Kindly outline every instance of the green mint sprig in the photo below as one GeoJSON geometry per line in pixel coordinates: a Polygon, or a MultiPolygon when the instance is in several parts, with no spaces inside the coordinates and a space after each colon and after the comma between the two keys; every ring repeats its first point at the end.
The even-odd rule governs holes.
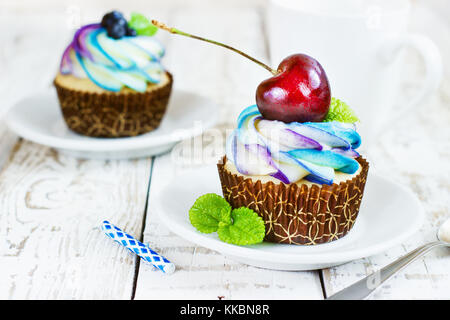
{"type": "Polygon", "coordinates": [[[328,122],[335,121],[347,123],[353,123],[359,121],[359,120],[353,110],[344,102],[336,98],[332,97],[329,110],[324,122],[328,122]]]}
{"type": "Polygon", "coordinates": [[[228,243],[239,245],[248,245],[262,242],[265,235],[265,229],[263,220],[257,213],[250,209],[245,207],[242,207],[237,209],[232,210],[231,215],[233,222],[232,224],[225,224],[219,223],[218,235],[221,240],[228,243]]]}
{"type": "Polygon", "coordinates": [[[236,209],[232,209],[228,202],[217,194],[210,193],[199,197],[189,211],[189,218],[191,223],[199,232],[206,233],[218,232],[219,239],[225,242],[238,245],[249,245],[259,243],[263,241],[265,234],[265,229],[264,222],[260,216],[251,209],[244,207],[236,209]]]}
{"type": "Polygon", "coordinates": [[[152,36],[157,32],[158,28],[151,23],[144,15],[137,13],[132,13],[130,19],[128,23],[128,26],[133,29],[136,30],[137,35],[148,36],[152,36]]]}
{"type": "Polygon", "coordinates": [[[192,225],[199,231],[203,233],[210,233],[215,232],[219,229],[219,224],[221,221],[226,222],[231,222],[230,213],[232,209],[231,207],[225,199],[216,194],[210,193],[202,196],[197,199],[194,204],[189,211],[189,218],[192,225]]]}

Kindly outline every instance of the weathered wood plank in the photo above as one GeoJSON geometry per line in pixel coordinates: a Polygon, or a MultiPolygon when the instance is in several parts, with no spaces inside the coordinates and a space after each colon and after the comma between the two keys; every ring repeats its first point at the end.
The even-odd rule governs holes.
{"type": "MultiPolygon", "coordinates": [[[[216,299],[220,296],[226,299],[321,299],[323,295],[318,272],[286,272],[261,269],[234,262],[218,253],[186,241],[171,233],[160,222],[152,207],[157,190],[166,182],[191,167],[216,162],[223,152],[224,139],[216,138],[213,142],[211,133],[203,136],[202,144],[208,145],[212,154],[205,156],[192,154],[180,159],[176,149],[171,153],[155,159],[151,181],[149,201],[144,238],[150,245],[172,260],[177,265],[177,271],[169,277],[146,267],[139,270],[135,299],[216,299]]],[[[254,103],[254,91],[259,82],[270,75],[262,68],[231,52],[203,43],[177,36],[165,39],[168,47],[166,61],[166,65],[173,70],[175,81],[179,86],[208,96],[220,105],[221,111],[219,129],[233,128],[238,114],[244,107],[254,103]]],[[[219,40],[239,48],[263,60],[267,60],[261,17],[255,10],[204,10],[200,12],[193,10],[183,9],[170,16],[170,23],[180,29],[219,40]],[[234,17],[231,22],[228,17],[234,17]]]]}
{"type": "MultiPolygon", "coordinates": [[[[103,218],[108,218],[132,234],[140,235],[151,160],[106,162],[80,161],[60,156],[50,149],[26,142],[20,142],[0,124],[0,168],[0,298],[10,299],[95,298],[127,299],[131,297],[136,259],[94,229],[103,218]]],[[[435,227],[449,215],[449,133],[448,129],[450,81],[446,78],[439,96],[425,108],[382,137],[369,156],[374,168],[411,188],[425,205],[428,219],[417,236],[383,254],[322,271],[328,296],[345,287],[424,242],[434,239],[435,227]]],[[[226,299],[249,298],[321,298],[322,294],[316,273],[290,272],[274,272],[237,264],[215,253],[187,242],[169,232],[160,224],[151,208],[152,196],[151,192],[144,239],[176,263],[179,271],[170,277],[154,272],[146,265],[140,265],[136,298],[204,298],[213,299],[222,294],[226,299]]],[[[36,7],[29,0],[24,7],[11,0],[0,4],[0,26],[9,31],[1,33],[0,62],[0,117],[10,105],[27,94],[49,87],[63,48],[70,36],[67,24],[72,17],[68,7],[79,8],[81,23],[90,22],[118,3],[75,1],[69,6],[48,0],[36,7]]],[[[220,129],[233,128],[237,114],[246,105],[254,103],[254,89],[261,79],[269,77],[265,71],[231,52],[182,37],[168,36],[161,32],[160,36],[168,43],[168,54],[164,61],[175,76],[175,86],[187,88],[211,97],[222,107],[220,129]]],[[[143,4],[135,4],[133,10],[150,14],[177,27],[229,43],[263,60],[267,58],[264,38],[261,42],[262,20],[254,9],[257,2],[234,1],[212,6],[208,0],[197,0],[188,11],[183,0],[172,0],[160,5],[170,8],[171,18],[143,4]],[[239,9],[230,9],[237,4],[239,9]]],[[[371,299],[449,298],[449,250],[435,250],[409,267],[375,293],[371,299]]],[[[155,161],[152,188],[156,188],[172,176],[183,171],[183,166],[176,166],[167,155],[155,161]]],[[[199,159],[198,165],[216,160],[199,159]]]]}
{"type": "Polygon", "coordinates": [[[134,235],[141,235],[150,172],[151,160],[147,159],[136,161],[94,161],[78,160],[60,155],[54,150],[25,141],[17,144],[0,175],[0,262],[2,269],[0,276],[0,298],[5,299],[131,299],[135,272],[135,257],[106,237],[99,228],[101,221],[107,219],[134,235]]]}

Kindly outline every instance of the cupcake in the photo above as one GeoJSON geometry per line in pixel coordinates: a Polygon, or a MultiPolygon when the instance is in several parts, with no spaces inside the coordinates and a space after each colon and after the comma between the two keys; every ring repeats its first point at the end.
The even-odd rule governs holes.
{"type": "Polygon", "coordinates": [[[256,244],[263,240],[278,243],[302,245],[312,245],[334,241],[346,235],[352,228],[357,217],[363,196],[369,164],[356,150],[361,145],[361,138],[356,129],[357,117],[347,104],[331,96],[330,84],[324,69],[318,61],[308,55],[299,53],[288,56],[275,69],[231,46],[179,30],[152,19],[154,25],[171,33],[214,44],[234,51],[269,71],[273,76],[261,82],[256,89],[256,104],[243,110],[237,120],[237,127],[227,139],[226,154],[217,165],[225,201],[219,200],[220,196],[213,194],[207,194],[197,199],[189,213],[190,222],[199,232],[208,233],[216,231],[222,241],[239,245],[256,244]],[[265,225],[259,228],[258,220],[265,225]],[[260,230],[265,228],[265,236],[260,230]]]}
{"type": "Polygon", "coordinates": [[[135,136],[149,132],[158,128],[164,116],[170,97],[173,79],[171,74],[165,70],[160,61],[165,51],[163,46],[153,36],[157,29],[146,18],[139,14],[133,14],[128,23],[120,12],[113,11],[105,15],[100,23],[86,25],[77,30],[72,41],[65,50],[62,57],[59,71],[54,80],[54,84],[64,120],[71,130],[85,136],[110,138],[135,136]]]}
{"type": "MultiPolygon", "coordinates": [[[[311,57],[303,55],[309,63],[303,64],[298,59],[292,68],[308,69],[306,78],[301,80],[298,76],[292,78],[305,86],[296,85],[302,90],[304,104],[290,105],[269,100],[283,99],[292,102],[295,95],[289,97],[292,91],[284,91],[294,69],[283,69],[283,61],[278,69],[281,73],[270,79],[275,84],[262,83],[256,92],[263,92],[257,99],[258,105],[251,106],[243,110],[237,119],[237,127],[227,139],[226,155],[218,162],[218,169],[223,195],[233,208],[247,207],[255,211],[264,221],[266,231],[264,240],[270,242],[303,245],[312,245],[334,241],[346,235],[355,223],[363,196],[369,164],[356,150],[361,145],[361,138],[356,129],[354,113],[345,103],[328,95],[317,83],[318,76],[313,74],[326,75],[321,67],[312,68],[311,57]],[[325,112],[321,111],[316,105],[305,106],[308,101],[315,101],[313,95],[321,97],[325,112]],[[313,80],[318,91],[310,90],[313,80]],[[270,94],[278,95],[270,98],[270,94]],[[271,89],[263,90],[265,86],[271,89]]],[[[325,76],[326,86],[330,86],[325,76]]]]}

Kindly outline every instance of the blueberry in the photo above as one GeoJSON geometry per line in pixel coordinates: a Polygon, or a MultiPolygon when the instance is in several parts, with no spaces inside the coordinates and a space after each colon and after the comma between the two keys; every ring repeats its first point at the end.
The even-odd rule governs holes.
{"type": "Polygon", "coordinates": [[[116,22],[110,18],[107,18],[105,15],[101,22],[101,26],[105,28],[107,28],[111,26],[116,22]]]}
{"type": "Polygon", "coordinates": [[[113,24],[113,25],[107,28],[107,32],[108,36],[113,38],[115,39],[119,39],[125,36],[126,34],[126,27],[122,25],[117,24],[113,24]]]}
{"type": "Polygon", "coordinates": [[[120,20],[124,20],[126,21],[122,14],[120,12],[116,11],[112,11],[104,15],[101,22],[102,27],[107,28],[111,26],[116,23],[120,20]]]}
{"type": "Polygon", "coordinates": [[[127,26],[126,33],[127,36],[129,36],[133,37],[137,35],[136,30],[127,26]]]}
{"type": "Polygon", "coordinates": [[[109,37],[116,39],[120,39],[128,33],[128,26],[126,20],[120,12],[116,11],[112,11],[104,15],[101,22],[101,26],[105,28],[109,37]]]}
{"type": "Polygon", "coordinates": [[[120,18],[124,18],[122,13],[118,11],[115,10],[109,13],[109,15],[113,18],[117,20],[122,19],[120,18]]]}
{"type": "Polygon", "coordinates": [[[127,20],[125,18],[122,18],[118,19],[114,22],[119,25],[126,26],[127,24],[127,20]]]}

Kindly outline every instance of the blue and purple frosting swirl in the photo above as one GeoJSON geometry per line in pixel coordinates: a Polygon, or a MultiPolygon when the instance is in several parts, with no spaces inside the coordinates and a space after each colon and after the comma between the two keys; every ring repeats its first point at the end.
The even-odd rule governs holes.
{"type": "Polygon", "coordinates": [[[114,39],[108,36],[106,30],[99,24],[89,24],[78,29],[69,45],[65,50],[62,57],[60,67],[60,73],[65,75],[70,74],[79,78],[88,78],[101,88],[111,91],[119,91],[125,86],[139,92],[145,92],[148,83],[159,83],[165,71],[160,61],[165,52],[164,48],[154,37],[144,36],[126,36],[120,39],[114,39]]]}
{"type": "Polygon", "coordinates": [[[238,172],[244,175],[259,176],[271,176],[286,184],[295,183],[302,179],[321,184],[332,184],[335,178],[335,171],[350,174],[356,173],[360,166],[356,159],[359,155],[355,150],[361,145],[361,137],[356,131],[355,125],[351,123],[331,122],[310,122],[300,123],[296,122],[286,123],[280,121],[264,119],[255,104],[243,110],[238,119],[238,126],[227,139],[227,157],[235,166],[238,172]]]}

